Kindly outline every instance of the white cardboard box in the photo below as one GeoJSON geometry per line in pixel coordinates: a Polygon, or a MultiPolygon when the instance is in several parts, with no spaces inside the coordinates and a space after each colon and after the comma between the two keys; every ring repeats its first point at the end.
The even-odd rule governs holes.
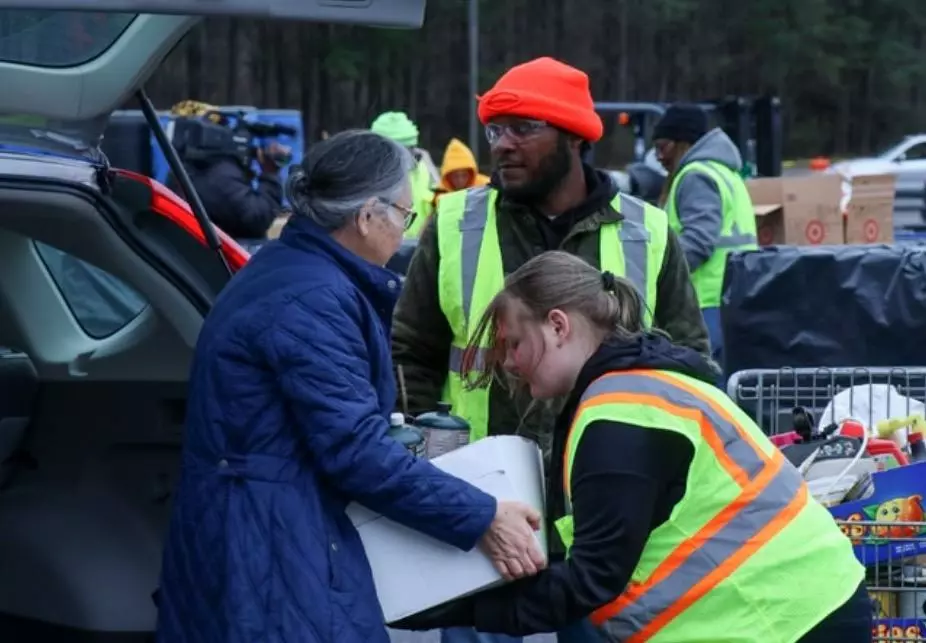
{"type": "MultiPolygon", "coordinates": [[[[347,508],[347,513],[358,530],[371,566],[378,595],[387,624],[460,597],[486,589],[504,582],[478,546],[469,552],[464,552],[405,527],[354,503],[347,508]]],[[[514,436],[499,436],[484,439],[439,457],[432,461],[436,466],[471,483],[501,500],[514,500],[524,502],[544,514],[544,486],[542,457],[538,446],[530,440],[514,436]]],[[[544,527],[536,534],[542,553],[547,551],[545,531],[544,527]]]]}

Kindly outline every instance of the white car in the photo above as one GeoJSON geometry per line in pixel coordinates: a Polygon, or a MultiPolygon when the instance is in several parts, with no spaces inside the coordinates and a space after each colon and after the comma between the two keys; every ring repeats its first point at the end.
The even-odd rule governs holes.
{"type": "Polygon", "coordinates": [[[135,94],[152,120],[155,112],[140,87],[202,14],[228,14],[402,27],[421,26],[426,0],[0,0],[0,255],[0,344],[13,350],[0,352],[0,640],[4,643],[87,641],[150,642],[157,613],[151,596],[157,585],[172,490],[177,476],[185,410],[188,371],[202,321],[230,274],[247,259],[239,247],[217,233],[194,202],[193,209],[153,180],[110,168],[97,147],[109,114],[135,94]]]}
{"type": "Polygon", "coordinates": [[[827,172],[836,173],[848,178],[866,175],[891,175],[896,177],[894,211],[893,223],[896,230],[909,228],[920,230],[926,223],[926,205],[923,200],[926,193],[926,134],[908,135],[901,141],[874,157],[851,159],[834,164],[827,172]]]}
{"type": "Polygon", "coordinates": [[[926,134],[908,135],[901,141],[876,156],[859,158],[842,161],[833,165],[828,171],[848,176],[891,174],[898,176],[899,181],[906,179],[926,180],[926,134]]]}

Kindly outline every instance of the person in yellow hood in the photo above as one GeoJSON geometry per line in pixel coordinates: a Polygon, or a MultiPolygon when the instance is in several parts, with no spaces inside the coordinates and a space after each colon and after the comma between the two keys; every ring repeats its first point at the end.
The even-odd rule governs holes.
{"type": "Polygon", "coordinates": [[[435,177],[431,170],[430,158],[426,152],[418,147],[419,139],[419,131],[417,125],[403,112],[386,112],[379,115],[373,122],[370,129],[375,133],[393,140],[406,147],[415,158],[417,162],[409,176],[412,192],[412,207],[417,215],[405,231],[405,238],[418,238],[423,230],[433,211],[435,177]]]}
{"type": "Polygon", "coordinates": [[[479,173],[475,157],[469,147],[458,139],[452,138],[445,151],[441,168],[441,181],[436,191],[435,204],[443,194],[459,190],[487,185],[490,180],[488,176],[479,173]]]}

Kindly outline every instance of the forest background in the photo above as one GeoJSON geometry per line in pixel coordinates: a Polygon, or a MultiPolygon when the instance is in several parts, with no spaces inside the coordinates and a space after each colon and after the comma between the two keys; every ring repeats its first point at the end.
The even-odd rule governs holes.
{"type": "MultiPolygon", "coordinates": [[[[874,153],[907,135],[926,130],[926,2],[911,0],[539,0],[480,0],[480,92],[512,65],[543,55],[551,55],[587,71],[597,101],[707,101],[731,95],[777,95],[782,100],[786,159],[824,154],[838,156],[874,153]]],[[[241,104],[302,110],[309,142],[322,133],[367,126],[374,116],[385,110],[405,110],[419,123],[423,145],[438,154],[451,136],[466,138],[473,101],[469,91],[467,0],[429,0],[424,29],[412,31],[230,19],[207,19],[174,50],[148,86],[157,107],[166,108],[180,99],[193,98],[217,104],[241,104]]],[[[604,155],[612,165],[628,161],[631,152],[627,134],[618,129],[611,115],[604,155]]]]}

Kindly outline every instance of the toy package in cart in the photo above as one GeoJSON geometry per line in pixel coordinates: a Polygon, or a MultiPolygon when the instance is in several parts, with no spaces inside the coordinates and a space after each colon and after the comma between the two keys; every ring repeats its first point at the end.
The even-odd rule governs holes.
{"type": "Polygon", "coordinates": [[[806,480],[812,496],[829,510],[843,532],[850,540],[858,560],[866,567],[866,582],[873,609],[872,643],[926,642],[926,478],[926,368],[820,368],[763,370],[735,373],[729,382],[728,393],[758,423],[806,480]]]}
{"type": "Polygon", "coordinates": [[[886,642],[884,643],[902,642],[913,643],[924,640],[926,636],[926,622],[922,619],[901,619],[875,619],[873,626],[872,637],[873,643],[886,642]]]}
{"type": "Polygon", "coordinates": [[[815,499],[827,506],[853,542],[859,559],[867,565],[926,553],[926,531],[922,527],[926,489],[926,461],[923,454],[926,423],[926,368],[822,368],[761,370],[734,373],[728,385],[729,395],[752,417],[802,473],[815,499]]]}
{"type": "Polygon", "coordinates": [[[872,474],[871,481],[874,490],[865,498],[832,506],[828,509],[840,523],[844,532],[852,540],[858,559],[867,565],[914,556],[926,553],[926,531],[923,501],[926,496],[926,461],[872,474]]]}

